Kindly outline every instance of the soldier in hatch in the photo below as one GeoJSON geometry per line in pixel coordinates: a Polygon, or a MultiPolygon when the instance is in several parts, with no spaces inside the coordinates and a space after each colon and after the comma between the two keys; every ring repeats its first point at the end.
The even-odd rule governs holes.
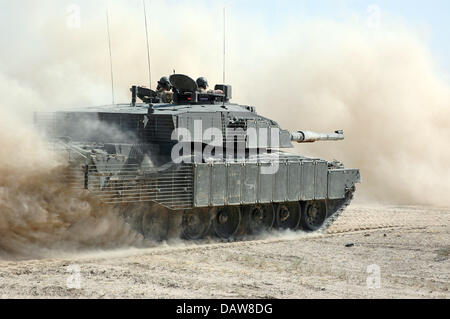
{"type": "Polygon", "coordinates": [[[197,88],[198,86],[197,91],[200,93],[210,93],[223,94],[223,91],[221,90],[208,90],[208,84],[207,79],[203,77],[200,77],[196,80],[197,88]]]}
{"type": "Polygon", "coordinates": [[[162,103],[172,103],[173,99],[173,92],[171,92],[171,85],[167,77],[163,76],[158,82],[157,91],[157,95],[160,99],[162,103]]]}
{"type": "Polygon", "coordinates": [[[205,77],[199,77],[196,81],[197,86],[198,88],[198,92],[203,93],[207,93],[208,83],[205,77]]]}

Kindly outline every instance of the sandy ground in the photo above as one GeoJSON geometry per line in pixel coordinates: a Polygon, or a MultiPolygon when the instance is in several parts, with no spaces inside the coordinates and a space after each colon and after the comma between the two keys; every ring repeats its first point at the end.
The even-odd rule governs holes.
{"type": "Polygon", "coordinates": [[[351,205],[329,230],[328,234],[275,233],[256,240],[230,243],[189,243],[179,242],[143,249],[134,248],[111,251],[92,251],[49,259],[17,261],[6,260],[0,261],[0,297],[5,298],[450,298],[450,208],[399,206],[359,206],[351,205]]]}

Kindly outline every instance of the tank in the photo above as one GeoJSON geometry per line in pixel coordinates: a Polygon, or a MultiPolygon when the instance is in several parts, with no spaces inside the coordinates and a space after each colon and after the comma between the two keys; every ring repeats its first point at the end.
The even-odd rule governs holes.
{"type": "Polygon", "coordinates": [[[355,184],[360,182],[360,173],[358,169],[344,167],[343,163],[289,153],[284,150],[293,147],[293,143],[309,143],[319,141],[335,141],[344,139],[344,132],[339,130],[331,133],[319,133],[303,130],[292,132],[283,129],[272,119],[259,115],[254,106],[231,103],[232,89],[230,85],[216,84],[213,90],[200,90],[193,79],[183,74],[173,74],[169,78],[171,84],[170,103],[162,103],[161,94],[150,89],[136,86],[131,87],[131,103],[34,114],[35,125],[52,138],[54,150],[65,153],[70,164],[68,182],[71,187],[84,188],[120,214],[139,232],[149,239],[163,240],[169,236],[180,236],[186,239],[196,240],[211,236],[232,240],[259,234],[274,228],[310,231],[324,231],[349,204],[355,190],[355,184]]]}

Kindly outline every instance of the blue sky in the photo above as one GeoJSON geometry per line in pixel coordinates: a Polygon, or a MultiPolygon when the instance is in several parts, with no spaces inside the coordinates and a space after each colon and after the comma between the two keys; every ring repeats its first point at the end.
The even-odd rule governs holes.
{"type": "Polygon", "coordinates": [[[393,18],[402,22],[419,32],[430,47],[438,65],[442,66],[444,73],[450,74],[450,1],[446,0],[343,0],[281,0],[277,1],[261,0],[229,0],[225,1],[233,14],[245,16],[249,14],[259,15],[270,25],[282,24],[285,19],[295,16],[299,19],[303,17],[346,21],[357,15],[362,19],[369,19],[368,7],[375,4],[380,10],[380,23],[383,23],[383,18],[393,18]]]}

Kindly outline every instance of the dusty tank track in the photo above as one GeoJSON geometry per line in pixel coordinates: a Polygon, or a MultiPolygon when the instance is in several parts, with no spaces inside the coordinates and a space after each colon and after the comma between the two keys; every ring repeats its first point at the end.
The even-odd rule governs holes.
{"type": "MultiPolygon", "coordinates": [[[[335,201],[330,209],[335,211],[328,211],[328,216],[324,221],[321,227],[315,231],[303,230],[299,222],[296,230],[290,229],[290,231],[298,231],[299,234],[302,233],[309,236],[313,235],[317,236],[327,234],[330,227],[334,223],[350,204],[353,198],[355,188],[353,187],[347,194],[344,199],[335,201]]],[[[198,239],[184,239],[194,243],[208,244],[212,240],[217,243],[251,242],[249,241],[261,242],[261,234],[250,234],[241,232],[235,236],[231,236],[230,238],[221,238],[213,233],[212,226],[211,224],[210,230],[204,238],[198,239]]],[[[168,219],[167,231],[166,236],[157,241],[164,241],[176,238],[183,238],[181,230],[181,217],[179,213],[178,215],[168,219]]],[[[125,218],[132,226],[137,231],[141,233],[146,237],[142,227],[142,208],[138,209],[137,216],[131,217],[129,216],[125,218]]],[[[265,234],[278,231],[274,223],[274,228],[263,233],[265,234]]],[[[125,210],[129,210],[130,206],[126,206],[125,210]]],[[[155,211],[155,206],[150,209],[155,211]]]]}
{"type": "Polygon", "coordinates": [[[339,207],[336,212],[335,212],[324,221],[324,223],[321,228],[320,228],[315,232],[320,233],[326,233],[330,227],[339,217],[345,210],[350,204],[353,199],[354,194],[355,190],[354,186],[347,194],[343,201],[343,202],[339,207]]]}
{"type": "Polygon", "coordinates": [[[277,235],[261,238],[246,238],[230,242],[217,239],[211,240],[189,241],[185,247],[176,247],[168,245],[161,246],[157,246],[145,252],[146,255],[155,255],[202,250],[206,251],[210,250],[245,247],[252,247],[260,245],[288,242],[293,241],[326,238],[344,237],[351,234],[365,234],[382,230],[391,230],[396,229],[411,230],[424,229],[427,227],[410,224],[406,222],[386,221],[387,222],[366,223],[362,220],[357,222],[355,226],[345,224],[334,229],[329,229],[332,225],[350,204],[352,198],[347,198],[344,205],[336,212],[333,218],[329,218],[321,229],[313,232],[305,232],[299,231],[295,233],[290,232],[287,236],[277,235]]]}

